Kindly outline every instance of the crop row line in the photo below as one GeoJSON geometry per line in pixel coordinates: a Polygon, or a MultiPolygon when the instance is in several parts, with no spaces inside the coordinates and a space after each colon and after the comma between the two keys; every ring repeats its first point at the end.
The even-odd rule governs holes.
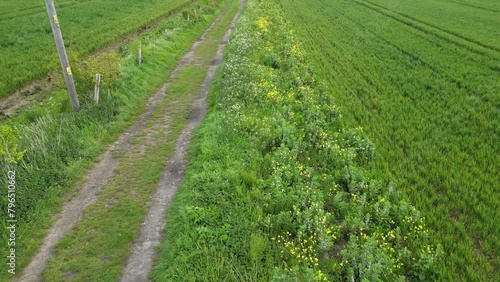
{"type": "Polygon", "coordinates": [[[412,20],[424,25],[427,26],[431,27],[450,35],[455,36],[461,39],[478,45],[481,47],[495,51],[500,52],[500,48],[493,46],[488,45],[483,43],[479,41],[462,35],[456,32],[452,31],[442,28],[435,24],[429,23],[425,21],[420,20],[416,18],[406,14],[398,12],[392,9],[387,8],[380,5],[367,0],[364,0],[364,1],[381,9],[384,10],[394,13],[410,20],[412,20]]]}
{"type": "MultiPolygon", "coordinates": [[[[424,67],[432,71],[436,75],[453,84],[456,88],[460,89],[464,88],[468,93],[473,93],[474,95],[481,96],[477,89],[472,88],[451,76],[439,70],[438,68],[427,62],[422,58],[416,54],[402,48],[391,41],[383,37],[371,30],[366,27],[359,22],[348,16],[347,14],[340,12],[344,17],[374,36],[376,38],[382,42],[395,49],[400,53],[410,58],[424,67]]],[[[354,69],[361,73],[362,69],[353,64],[354,69]]],[[[362,75],[368,82],[370,75],[362,75]]],[[[369,82],[370,86],[373,84],[369,82]]],[[[377,90],[382,90],[381,88],[377,90]]]]}
{"type": "Polygon", "coordinates": [[[169,11],[165,14],[160,16],[155,19],[153,19],[150,23],[146,24],[136,32],[122,38],[118,40],[99,51],[98,51],[88,57],[95,57],[100,54],[109,50],[117,48],[119,44],[130,41],[144,33],[155,28],[163,21],[167,19],[175,16],[185,10],[189,8],[201,0],[190,0],[177,8],[169,11]]]}
{"type": "MultiPolygon", "coordinates": [[[[395,49],[395,50],[426,68],[432,71],[436,76],[440,77],[449,82],[453,85],[458,89],[465,89],[469,93],[473,93],[474,95],[481,96],[477,89],[471,87],[465,84],[453,77],[439,70],[438,68],[427,62],[421,57],[409,51],[402,48],[391,41],[383,37],[372,30],[368,28],[345,13],[340,11],[338,11],[341,16],[347,19],[357,26],[364,30],[366,32],[370,34],[383,43],[395,49]]],[[[376,83],[371,79],[371,75],[363,71],[366,66],[365,64],[361,67],[353,63],[352,66],[355,71],[370,85],[375,87],[378,91],[383,92],[383,86],[376,83]]],[[[376,54],[374,55],[381,60],[376,54]]],[[[409,97],[413,100],[415,98],[409,97]]]]}
{"type": "Polygon", "coordinates": [[[475,5],[468,3],[461,2],[457,1],[452,1],[450,2],[462,5],[479,9],[493,12],[497,13],[500,12],[499,10],[483,7],[475,5]]]}
{"type": "Polygon", "coordinates": [[[492,59],[498,60],[498,56],[492,54],[483,50],[477,50],[479,49],[460,42],[449,37],[454,37],[491,51],[500,52],[500,49],[495,47],[484,44],[476,40],[468,38],[454,32],[443,29],[435,25],[427,23],[404,14],[390,10],[368,1],[363,2],[354,0],[354,2],[371,10],[413,28],[425,33],[428,33],[455,45],[459,47],[464,48],[474,53],[488,57],[492,59]],[[440,33],[432,30],[435,29],[446,34],[446,35],[438,34],[440,33]],[[366,3],[370,3],[372,6],[366,3]],[[396,15],[390,13],[392,13],[398,14],[396,15]]]}
{"type": "MultiPolygon", "coordinates": [[[[40,3],[38,4],[40,5],[29,7],[24,8],[16,11],[3,13],[0,13],[0,22],[16,18],[16,17],[25,16],[29,16],[40,13],[46,13],[45,6],[40,3]]],[[[79,2],[77,1],[73,1],[71,2],[58,4],[56,8],[63,8],[73,6],[79,4],[79,2]]]]}
{"type": "MultiPolygon", "coordinates": [[[[170,10],[163,14],[152,19],[134,32],[124,36],[109,44],[98,48],[98,50],[79,58],[84,61],[110,51],[110,50],[118,48],[119,45],[130,41],[144,33],[157,27],[162,22],[179,14],[199,2],[201,0],[190,0],[172,10],[170,10]]],[[[35,79],[25,82],[14,90],[4,97],[2,97],[0,92],[0,98],[8,97],[14,94],[19,95],[36,86],[43,89],[49,89],[53,87],[55,82],[51,82],[50,77],[55,76],[57,71],[54,69],[42,74],[33,73],[32,75],[35,79]],[[48,75],[49,79],[43,78],[43,77],[48,75]],[[48,86],[46,81],[49,81],[48,86]]],[[[0,101],[0,109],[3,111],[9,111],[9,107],[18,108],[17,104],[9,106],[7,105],[9,99],[5,100],[0,101]]],[[[10,67],[15,69],[17,63],[13,61],[10,67]]]]}

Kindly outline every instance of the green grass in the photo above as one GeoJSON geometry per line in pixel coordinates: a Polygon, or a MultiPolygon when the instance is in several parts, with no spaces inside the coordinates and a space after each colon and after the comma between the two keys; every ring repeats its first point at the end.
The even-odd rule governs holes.
{"type": "MultiPolygon", "coordinates": [[[[125,1],[105,1],[101,0],[85,1],[64,0],[56,2],[56,7],[68,53],[79,60],[126,36],[175,11],[184,5],[193,1],[186,0],[176,1],[137,1],[133,0],[125,1]]],[[[1,1],[0,6],[0,36],[2,40],[0,44],[0,98],[7,96],[33,80],[41,78],[48,73],[57,69],[59,62],[47,13],[43,1],[22,0],[20,1],[1,1]]]]}
{"type": "Polygon", "coordinates": [[[157,281],[381,281],[433,280],[436,276],[436,265],[440,258],[440,247],[430,244],[425,220],[420,213],[395,191],[394,187],[366,177],[365,169],[374,154],[371,142],[361,138],[358,131],[344,126],[335,104],[309,66],[300,46],[278,5],[271,1],[250,0],[227,47],[224,62],[210,93],[210,110],[202,126],[197,131],[191,147],[186,175],[168,213],[165,240],[160,249],[160,256],[152,277],[157,281]]]}
{"type": "MultiPolygon", "coordinates": [[[[215,10],[220,11],[224,2],[201,1],[199,5],[193,5],[200,17],[187,19],[184,15],[179,15],[164,22],[134,42],[123,46],[124,59],[120,74],[115,82],[107,88],[102,89],[101,100],[97,106],[87,99],[79,113],[71,113],[63,84],[59,85],[57,90],[46,100],[1,124],[20,129],[19,148],[27,151],[22,161],[13,167],[17,173],[17,205],[16,210],[18,217],[16,253],[18,257],[16,268],[16,275],[27,264],[43,238],[51,222],[51,215],[57,212],[65,194],[69,197],[76,192],[76,184],[91,166],[96,157],[130,125],[144,109],[147,98],[160,87],[183,55],[199,37],[215,17],[215,10]],[[134,46],[142,41],[145,58],[144,64],[138,67],[134,46]]],[[[6,233],[1,232],[0,254],[7,256],[6,233]]],[[[0,218],[6,218],[6,198],[1,197],[1,205],[0,218]]],[[[0,274],[0,280],[5,280],[12,275],[3,270],[0,274]]],[[[2,175],[7,175],[7,166],[1,165],[0,170],[2,175]]],[[[4,187],[6,179],[2,176],[0,183],[4,187]]],[[[115,156],[121,156],[118,151],[115,156]]]]}
{"type": "Polygon", "coordinates": [[[318,0],[306,2],[281,0],[287,17],[299,36],[319,76],[324,79],[344,114],[346,125],[363,127],[364,134],[374,142],[377,149],[377,156],[373,166],[373,173],[378,178],[393,182],[425,216],[429,225],[432,241],[444,245],[445,257],[439,268],[440,279],[448,281],[491,281],[498,277],[500,241],[498,234],[500,229],[498,204],[500,151],[498,132],[500,124],[500,83],[499,74],[500,66],[498,2],[494,1],[324,1],[318,0]]]}

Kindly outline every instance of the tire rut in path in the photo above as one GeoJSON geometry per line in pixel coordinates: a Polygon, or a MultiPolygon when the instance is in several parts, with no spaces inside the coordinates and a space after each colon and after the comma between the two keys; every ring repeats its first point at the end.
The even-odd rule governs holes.
{"type": "MultiPolygon", "coordinates": [[[[12,281],[31,282],[37,282],[42,280],[41,276],[47,264],[53,249],[60,240],[72,229],[82,216],[85,209],[99,198],[95,195],[112,179],[116,176],[115,170],[121,162],[113,156],[112,152],[117,149],[124,153],[128,152],[132,149],[133,145],[130,141],[137,133],[146,128],[147,121],[151,119],[152,114],[157,105],[166,97],[170,83],[167,82],[148,100],[147,109],[139,118],[137,122],[123,134],[119,137],[117,141],[112,145],[100,156],[100,160],[89,173],[85,176],[85,180],[75,197],[63,204],[61,212],[54,216],[54,220],[37,252],[33,257],[28,265],[23,270],[23,275],[19,278],[13,278],[12,281]]],[[[195,56],[195,51],[201,43],[205,41],[206,35],[220,19],[220,15],[205,31],[198,41],[195,42],[187,54],[186,53],[173,71],[170,76],[173,77],[179,73],[183,68],[192,64],[195,56]]],[[[199,93],[208,91],[209,84],[213,78],[213,74],[209,80],[207,76],[199,93]]],[[[184,138],[186,146],[189,138],[184,137],[186,129],[184,130],[178,140],[184,138]]],[[[191,114],[185,128],[192,127],[191,114]]],[[[178,157],[177,150],[179,142],[177,143],[173,158],[178,157]]],[[[200,95],[199,95],[193,106],[200,103],[200,95]]],[[[221,13],[222,16],[228,10],[229,5],[221,13]]],[[[211,66],[208,72],[209,74],[215,66],[211,66]]],[[[162,179],[159,183],[160,188],[164,177],[162,175],[162,179]]],[[[142,281],[137,279],[129,281],[142,281]]],[[[220,53],[218,49],[217,58],[220,53]]],[[[149,213],[155,205],[153,204],[149,213]]],[[[162,213],[164,218],[165,212],[162,213]]],[[[151,216],[148,214],[147,219],[151,216]]],[[[124,275],[123,278],[129,277],[124,275]]],[[[220,55],[222,59],[222,52],[220,55]]]]}
{"type": "Polygon", "coordinates": [[[156,247],[161,243],[163,230],[166,224],[165,217],[167,209],[183,178],[186,164],[186,154],[189,143],[195,128],[201,123],[205,116],[207,111],[207,102],[206,100],[211,83],[215,76],[216,71],[222,60],[225,47],[247,0],[243,0],[229,27],[220,43],[212,65],[208,69],[206,76],[196,99],[192,105],[191,112],[184,128],[177,140],[173,156],[169,160],[157,186],[157,189],[150,199],[151,206],[143,224],[138,238],[133,245],[126,265],[122,273],[121,282],[136,282],[149,281],[148,277],[153,265],[153,260],[156,255],[156,247]]]}

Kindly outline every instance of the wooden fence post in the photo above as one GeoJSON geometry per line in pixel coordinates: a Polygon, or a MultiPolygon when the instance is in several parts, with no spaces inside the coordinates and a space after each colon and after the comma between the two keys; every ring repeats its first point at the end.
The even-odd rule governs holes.
{"type": "Polygon", "coordinates": [[[139,46],[138,53],[138,64],[141,65],[142,63],[142,42],[139,46]]]}
{"type": "Polygon", "coordinates": [[[101,80],[101,74],[96,74],[96,82],[94,92],[94,99],[96,103],[97,105],[99,101],[100,84],[101,80]]]}

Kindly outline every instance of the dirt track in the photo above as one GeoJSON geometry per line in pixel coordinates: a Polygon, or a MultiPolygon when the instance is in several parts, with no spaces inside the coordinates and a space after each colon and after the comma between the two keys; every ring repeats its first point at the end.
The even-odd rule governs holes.
{"type": "Polygon", "coordinates": [[[138,240],[133,244],[132,251],[126,266],[123,271],[121,281],[128,282],[148,281],[148,275],[153,265],[153,259],[156,253],[155,248],[161,243],[163,231],[165,224],[165,214],[176,191],[184,176],[184,172],[186,164],[185,158],[191,137],[196,127],[201,123],[205,116],[207,111],[207,97],[209,88],[215,76],[216,71],[222,60],[225,47],[246,1],[244,0],[241,4],[237,13],[218,47],[217,54],[212,62],[217,62],[211,65],[199,92],[197,99],[193,102],[190,115],[184,128],[177,141],[174,153],[162,175],[156,191],[151,199],[152,203],[147,216],[144,222],[138,240]]]}
{"type": "MultiPolygon", "coordinates": [[[[121,281],[148,281],[148,275],[152,267],[154,257],[156,253],[155,249],[162,240],[163,229],[165,225],[165,214],[176,191],[183,178],[186,161],[185,156],[194,129],[201,123],[207,111],[206,99],[210,85],[223,56],[224,49],[245,4],[247,0],[243,0],[229,28],[222,39],[218,47],[217,53],[207,72],[205,79],[196,98],[191,107],[191,112],[185,126],[176,143],[173,156],[167,162],[156,190],[150,198],[150,208],[137,239],[132,248],[130,256],[122,273],[121,281]]],[[[42,273],[46,266],[52,250],[57,243],[73,228],[82,215],[85,208],[97,200],[96,193],[110,181],[116,174],[115,170],[119,164],[119,160],[113,157],[112,153],[116,148],[125,153],[132,150],[134,146],[130,141],[136,134],[146,127],[146,123],[150,118],[155,107],[166,97],[169,86],[167,82],[156,94],[149,99],[147,109],[140,117],[139,121],[128,130],[101,156],[100,160],[86,176],[85,181],[76,196],[64,204],[61,213],[55,216],[55,220],[37,253],[24,271],[19,281],[40,281],[42,273]]],[[[194,64],[195,51],[200,44],[204,42],[206,33],[219,21],[218,17],[182,59],[176,68],[171,74],[171,78],[175,76],[184,68],[194,64]]],[[[169,122],[168,118],[164,120],[165,124],[169,122]]]]}

